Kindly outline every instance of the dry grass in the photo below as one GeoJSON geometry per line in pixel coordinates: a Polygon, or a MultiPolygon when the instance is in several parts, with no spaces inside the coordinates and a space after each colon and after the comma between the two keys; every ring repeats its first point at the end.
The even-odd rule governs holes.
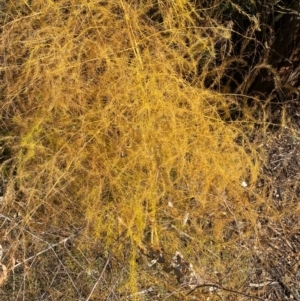
{"type": "MultiPolygon", "coordinates": [[[[119,298],[116,292],[129,295],[155,282],[163,288],[167,283],[138,264],[139,248],[143,246],[163,246],[171,258],[177,249],[202,269],[201,273],[209,279],[215,270],[223,275],[223,283],[231,287],[240,288],[250,272],[246,269],[254,250],[242,246],[246,240],[258,245],[257,226],[258,209],[263,200],[253,197],[252,189],[259,173],[258,152],[247,141],[247,135],[254,129],[252,111],[246,111],[244,121],[229,122],[232,106],[237,104],[236,96],[207,89],[205,85],[206,78],[213,78],[213,85],[221,85],[220,80],[230,61],[215,68],[217,42],[230,40],[230,30],[207,17],[207,11],[198,10],[188,1],[84,1],[70,0],[29,2],[16,0],[7,2],[7,15],[1,38],[2,68],[2,85],[5,95],[1,105],[2,125],[5,129],[5,146],[11,150],[11,160],[2,163],[2,172],[8,180],[6,195],[2,207],[3,214],[8,217],[18,216],[18,226],[12,226],[12,221],[6,220],[8,252],[5,257],[12,272],[18,252],[23,252],[23,260],[46,248],[56,243],[55,237],[66,237],[78,229],[82,229],[72,254],[64,254],[66,261],[57,261],[58,268],[64,268],[64,276],[55,275],[44,283],[52,300],[57,300],[66,287],[71,300],[89,297],[96,278],[91,275],[92,271],[97,271],[95,255],[101,249],[101,259],[107,251],[115,257],[115,265],[109,269],[113,272],[92,291],[96,300],[105,294],[110,301],[119,298]],[[65,285],[56,283],[59,277],[66,278],[65,285]],[[90,288],[77,287],[81,281],[90,288]],[[247,189],[241,185],[242,181],[247,181],[247,189]],[[34,239],[34,234],[44,240],[34,239]]],[[[31,264],[17,288],[9,287],[16,300],[21,296],[31,296],[40,289],[35,286],[51,267],[50,254],[31,264]]],[[[104,258],[99,270],[99,276],[105,263],[104,258]]],[[[51,253],[56,261],[57,249],[51,253]]]]}

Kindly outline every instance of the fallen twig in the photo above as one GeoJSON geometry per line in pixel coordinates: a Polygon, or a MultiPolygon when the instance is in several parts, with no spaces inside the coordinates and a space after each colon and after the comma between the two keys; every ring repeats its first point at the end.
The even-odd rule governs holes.
{"type": "Polygon", "coordinates": [[[282,279],[282,274],[277,268],[275,264],[271,262],[271,268],[275,270],[277,272],[275,273],[271,273],[271,275],[273,274],[275,279],[283,289],[287,292],[292,296],[293,296],[294,300],[299,301],[300,301],[300,299],[298,297],[289,287],[282,279]]]}
{"type": "Polygon", "coordinates": [[[193,293],[196,289],[204,287],[209,287],[214,289],[218,289],[222,290],[236,294],[242,295],[246,297],[252,298],[258,300],[264,301],[266,300],[252,295],[251,295],[241,292],[236,291],[231,289],[225,288],[221,286],[216,284],[211,284],[207,283],[205,284],[197,285],[196,287],[189,291],[186,295],[189,295],[193,293]]]}
{"type": "Polygon", "coordinates": [[[90,301],[89,300],[91,297],[93,293],[101,279],[109,263],[110,259],[110,255],[109,255],[106,261],[105,266],[104,266],[100,275],[93,287],[89,295],[86,300],[86,301],[90,301]]]}
{"type": "Polygon", "coordinates": [[[273,281],[274,282],[268,281],[267,282],[259,283],[251,283],[250,282],[249,287],[258,288],[263,287],[269,285],[277,284],[279,282],[273,281]]]}

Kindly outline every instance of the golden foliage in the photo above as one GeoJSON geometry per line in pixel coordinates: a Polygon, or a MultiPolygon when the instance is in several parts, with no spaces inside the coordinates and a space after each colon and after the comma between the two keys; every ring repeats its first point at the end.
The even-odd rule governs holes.
{"type": "MultiPolygon", "coordinates": [[[[246,122],[226,122],[220,112],[230,118],[231,105],[236,104],[236,97],[206,89],[204,83],[208,72],[219,72],[213,69],[216,53],[214,48],[215,42],[228,37],[228,29],[213,22],[207,26],[203,17],[191,2],[182,0],[170,1],[82,1],[72,0],[50,1],[27,1],[16,0],[9,2],[7,9],[7,21],[3,28],[0,51],[5,51],[3,84],[5,95],[1,113],[11,138],[13,160],[9,171],[5,165],[5,173],[9,175],[9,190],[5,202],[6,210],[12,210],[16,197],[26,225],[31,231],[44,230],[50,225],[61,227],[72,225],[84,228],[88,237],[101,242],[107,250],[119,256],[124,255],[131,270],[128,282],[131,292],[137,288],[137,247],[145,244],[162,245],[174,253],[178,249],[196,259],[200,251],[207,255],[202,261],[219,270],[225,269],[219,255],[221,251],[231,261],[236,248],[236,240],[255,232],[257,200],[251,202],[248,195],[259,171],[257,153],[247,142],[246,134],[253,129],[246,122]],[[237,219],[248,225],[243,233],[226,237],[230,225],[237,219]],[[212,263],[208,249],[218,258],[212,263]],[[183,233],[192,239],[185,245],[183,233]],[[245,188],[240,184],[245,180],[249,186],[245,188]],[[183,222],[188,213],[188,221],[183,222]]],[[[91,246],[87,243],[82,243],[85,251],[91,246]]],[[[219,70],[227,67],[225,62],[219,70]]]]}

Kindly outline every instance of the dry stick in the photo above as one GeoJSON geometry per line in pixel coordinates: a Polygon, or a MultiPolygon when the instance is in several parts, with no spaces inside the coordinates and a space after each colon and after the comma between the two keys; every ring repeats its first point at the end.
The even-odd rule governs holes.
{"type": "Polygon", "coordinates": [[[87,301],[90,299],[93,293],[102,277],[109,263],[110,259],[110,254],[107,259],[104,267],[98,279],[94,285],[89,295],[86,300],[87,301]]]}
{"type": "Polygon", "coordinates": [[[264,301],[266,300],[252,295],[251,295],[241,292],[236,291],[231,289],[225,288],[219,285],[215,284],[200,284],[202,285],[198,285],[185,295],[189,295],[193,293],[197,288],[208,287],[208,286],[211,287],[219,289],[230,292],[237,294],[242,295],[246,297],[251,298],[258,300],[264,301]]]}
{"type": "Polygon", "coordinates": [[[275,277],[275,278],[283,289],[287,291],[290,295],[292,295],[295,300],[300,301],[300,300],[294,292],[287,286],[285,282],[281,279],[282,273],[280,272],[279,271],[274,264],[271,263],[271,265],[275,270],[277,273],[275,277]]]}
{"type": "Polygon", "coordinates": [[[286,282],[284,282],[280,279],[278,279],[278,283],[291,295],[292,295],[295,300],[300,301],[300,300],[297,296],[285,283],[286,282]]]}
{"type": "Polygon", "coordinates": [[[279,278],[278,277],[278,282],[281,286],[285,290],[291,295],[292,295],[295,300],[300,301],[300,300],[296,295],[285,283],[286,282],[284,282],[279,278]]]}

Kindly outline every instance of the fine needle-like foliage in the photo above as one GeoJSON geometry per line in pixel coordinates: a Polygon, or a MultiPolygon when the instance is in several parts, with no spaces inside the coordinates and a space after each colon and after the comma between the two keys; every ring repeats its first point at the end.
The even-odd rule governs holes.
{"type": "MultiPolygon", "coordinates": [[[[90,254],[96,243],[105,254],[113,254],[119,261],[111,270],[118,274],[125,266],[127,272],[118,281],[114,288],[119,294],[131,295],[154,280],[138,264],[139,249],[150,246],[162,246],[171,256],[178,250],[192,261],[198,263],[208,277],[215,272],[231,274],[223,282],[236,287],[245,280],[249,249],[239,249],[245,236],[256,242],[256,211],[260,202],[258,198],[250,198],[251,184],[255,182],[259,171],[257,153],[247,141],[247,135],[253,129],[247,121],[230,121],[231,109],[236,103],[236,97],[208,89],[205,82],[208,71],[213,75],[216,56],[215,43],[230,38],[230,30],[205,17],[206,11],[196,10],[192,1],[181,0],[163,1],[91,1],[65,0],[33,1],[13,0],[6,3],[6,19],[1,36],[1,53],[4,53],[2,86],[4,95],[1,105],[2,126],[11,159],[2,165],[3,176],[8,180],[2,211],[8,216],[17,216],[24,230],[16,238],[21,240],[14,250],[21,248],[25,258],[33,255],[25,252],[35,244],[36,253],[42,249],[29,233],[39,235],[59,229],[80,229],[82,238],[75,246],[80,254],[90,254]]],[[[67,292],[74,301],[80,293],[87,299],[93,282],[80,292],[67,292]]],[[[101,283],[93,292],[96,300],[106,294],[101,283]]],[[[45,273],[49,264],[46,259],[40,261],[40,273],[45,273]]],[[[67,263],[63,265],[71,272],[77,263],[67,263]]],[[[33,279],[27,290],[35,290],[33,279]]],[[[81,263],[88,274],[88,262],[81,263]]]]}

